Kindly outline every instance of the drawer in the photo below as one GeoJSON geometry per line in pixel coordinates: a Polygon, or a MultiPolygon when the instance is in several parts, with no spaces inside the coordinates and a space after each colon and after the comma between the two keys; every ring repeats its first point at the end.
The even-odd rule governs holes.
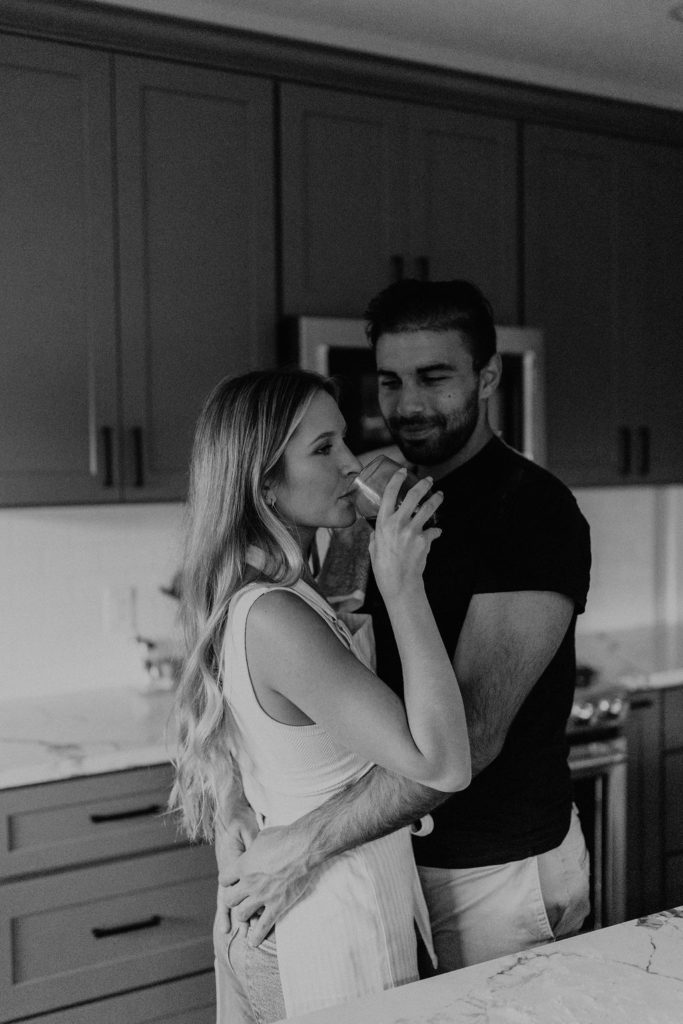
{"type": "Polygon", "coordinates": [[[7,883],[0,890],[0,1021],[5,1021],[119,993],[210,969],[213,963],[212,928],[216,897],[217,873],[213,848],[196,846],[137,857],[110,864],[59,873],[51,877],[7,883]]]}
{"type": "Polygon", "coordinates": [[[663,692],[664,746],[666,750],[683,749],[683,687],[674,687],[663,692]]]}
{"type": "Polygon", "coordinates": [[[215,983],[213,970],[195,976],[140,990],[47,1014],[34,1019],[30,1024],[215,1024],[215,983]]]}
{"type": "Polygon", "coordinates": [[[683,852],[683,749],[673,753],[671,752],[664,754],[664,776],[665,794],[664,817],[664,840],[665,852],[670,853],[683,852]]]}
{"type": "Polygon", "coordinates": [[[0,791],[0,879],[65,867],[157,849],[167,848],[181,842],[174,819],[164,814],[172,783],[173,772],[170,764],[0,791]]]}

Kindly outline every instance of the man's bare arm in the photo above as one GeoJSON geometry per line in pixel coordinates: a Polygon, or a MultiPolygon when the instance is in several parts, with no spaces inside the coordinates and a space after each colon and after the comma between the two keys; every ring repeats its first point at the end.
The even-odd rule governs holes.
{"type": "Polygon", "coordinates": [[[220,863],[219,851],[220,880],[219,902],[239,920],[253,919],[249,935],[250,945],[258,945],[266,937],[276,922],[309,888],[323,864],[330,857],[411,824],[447,799],[449,794],[434,790],[391,773],[380,767],[375,767],[354,784],[332,797],[323,804],[288,826],[267,828],[260,832],[246,852],[232,863],[220,863]]]}

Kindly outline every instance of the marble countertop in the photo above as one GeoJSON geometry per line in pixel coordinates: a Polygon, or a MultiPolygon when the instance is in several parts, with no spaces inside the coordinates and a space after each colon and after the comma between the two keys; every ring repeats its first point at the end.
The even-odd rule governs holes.
{"type": "Polygon", "coordinates": [[[0,702],[0,789],[10,788],[167,762],[175,734],[172,711],[173,695],[166,692],[145,693],[135,689],[123,689],[77,692],[0,702]]]}
{"type": "Polygon", "coordinates": [[[336,1007],[293,1018],[302,1024],[626,1024],[680,1024],[683,1019],[683,907],[473,966],[336,1007]]]}
{"type": "Polygon", "coordinates": [[[619,685],[629,690],[660,688],[683,684],[683,624],[667,625],[662,624],[625,630],[576,635],[577,663],[597,669],[594,687],[619,685]]]}

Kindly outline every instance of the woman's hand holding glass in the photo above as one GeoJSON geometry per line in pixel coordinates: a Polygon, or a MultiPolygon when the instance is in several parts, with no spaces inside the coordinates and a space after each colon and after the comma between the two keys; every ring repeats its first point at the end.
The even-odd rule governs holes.
{"type": "Polygon", "coordinates": [[[427,477],[418,481],[405,495],[398,506],[399,494],[406,478],[406,469],[398,469],[387,483],[378,512],[375,530],[370,540],[369,548],[374,574],[379,588],[385,601],[404,593],[418,582],[422,585],[422,577],[431,545],[441,534],[441,528],[426,525],[443,501],[443,494],[437,491],[428,496],[433,484],[432,478],[427,477]]]}

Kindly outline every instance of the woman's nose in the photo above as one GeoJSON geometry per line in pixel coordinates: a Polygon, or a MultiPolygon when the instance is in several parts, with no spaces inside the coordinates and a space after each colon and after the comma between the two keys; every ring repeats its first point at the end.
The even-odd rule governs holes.
{"type": "Polygon", "coordinates": [[[361,471],[362,465],[356,456],[347,448],[346,448],[342,471],[345,476],[355,476],[361,471]]]}

